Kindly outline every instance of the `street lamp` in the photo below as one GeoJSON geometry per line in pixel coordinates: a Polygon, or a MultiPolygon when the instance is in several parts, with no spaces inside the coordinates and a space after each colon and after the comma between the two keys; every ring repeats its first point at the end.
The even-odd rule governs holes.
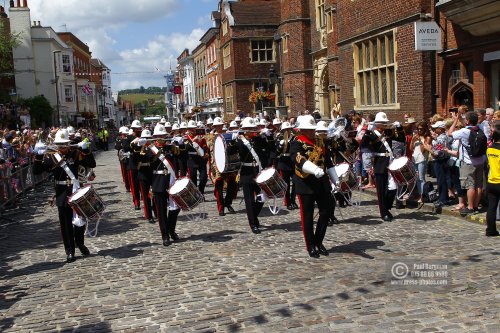
{"type": "Polygon", "coordinates": [[[56,122],[58,127],[61,127],[60,108],[59,91],[58,86],[58,82],[59,76],[57,75],[57,71],[56,54],[62,52],[59,50],[54,50],[56,51],[52,51],[53,55],[54,73],[54,80],[56,91],[56,104],[57,120],[56,122]]]}

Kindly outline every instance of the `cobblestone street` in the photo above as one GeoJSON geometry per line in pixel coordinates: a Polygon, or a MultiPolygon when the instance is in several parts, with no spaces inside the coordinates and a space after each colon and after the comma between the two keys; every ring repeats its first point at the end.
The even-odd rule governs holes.
{"type": "Polygon", "coordinates": [[[299,211],[284,211],[273,217],[267,208],[262,214],[263,234],[253,235],[248,225],[240,194],[233,206],[238,214],[218,217],[211,186],[206,190],[208,219],[198,222],[188,221],[184,212],[180,215],[177,230],[182,240],[168,247],[162,246],[159,228],[142,219],[142,211],[135,211],[130,194],[125,192],[115,151],[102,152],[97,159],[95,187],[108,206],[96,238],[86,237],[86,244],[93,255],[83,259],[77,251],[77,261],[68,265],[60,237],[56,209],[45,205],[51,190],[49,185],[39,190],[40,197],[27,201],[27,208],[12,217],[19,223],[0,222],[0,331],[5,332],[120,332],[356,332],[499,332],[500,312],[499,274],[500,260],[499,238],[484,237],[484,226],[447,216],[436,216],[413,210],[394,211],[396,220],[384,223],[379,217],[377,205],[371,196],[363,197],[361,206],[342,209],[341,224],[329,227],[325,241],[330,256],[312,259],[307,255],[301,229],[299,211]],[[396,260],[404,262],[413,260],[439,260],[447,264],[452,283],[448,288],[423,290],[415,286],[395,287],[389,284],[387,263],[396,260]]]}

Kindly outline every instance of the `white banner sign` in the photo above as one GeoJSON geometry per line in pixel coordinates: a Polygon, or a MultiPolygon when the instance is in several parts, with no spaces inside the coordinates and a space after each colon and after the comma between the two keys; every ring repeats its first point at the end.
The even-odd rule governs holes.
{"type": "Polygon", "coordinates": [[[415,22],[415,50],[420,51],[442,51],[442,33],[440,28],[436,22],[432,21],[430,22],[415,22]]]}

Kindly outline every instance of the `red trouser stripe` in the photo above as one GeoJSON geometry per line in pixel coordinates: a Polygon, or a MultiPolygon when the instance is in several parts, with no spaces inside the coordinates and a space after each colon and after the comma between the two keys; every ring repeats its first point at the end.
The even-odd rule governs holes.
{"type": "MultiPolygon", "coordinates": [[[[219,197],[218,184],[221,180],[222,182],[224,181],[220,178],[217,178],[214,184],[214,194],[216,198],[217,202],[217,206],[219,214],[221,211],[223,206],[221,202],[221,198],[219,197]]],[[[222,185],[223,187],[223,184],[222,185]]]]}
{"type": "Polygon", "coordinates": [[[304,238],[306,245],[306,250],[309,251],[308,243],[307,240],[305,232],[304,219],[303,209],[303,205],[301,199],[301,197],[298,193],[297,196],[299,201],[300,209],[301,224],[304,238]]]}
{"type": "Polygon", "coordinates": [[[144,217],[146,219],[148,218],[147,213],[147,204],[148,196],[144,191],[142,184],[141,182],[140,184],[140,190],[143,203],[144,217]]]}
{"type": "Polygon", "coordinates": [[[132,174],[132,170],[129,170],[128,175],[129,173],[129,181],[132,195],[134,204],[136,206],[140,205],[139,204],[138,198],[136,197],[136,193],[134,184],[132,174]]]}
{"type": "Polygon", "coordinates": [[[120,162],[122,177],[124,184],[126,184],[126,179],[124,166],[122,162],[120,162]]]}
{"type": "MultiPolygon", "coordinates": [[[[286,207],[288,206],[287,197],[285,193],[284,200],[284,206],[286,207]]],[[[282,178],[283,178],[283,173],[281,169],[279,172],[279,173],[282,178]]]]}

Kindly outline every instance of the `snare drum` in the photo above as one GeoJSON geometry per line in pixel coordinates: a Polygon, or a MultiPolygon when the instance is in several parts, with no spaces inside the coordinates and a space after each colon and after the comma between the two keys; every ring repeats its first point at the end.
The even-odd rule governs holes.
{"type": "Polygon", "coordinates": [[[415,181],[416,179],[416,175],[415,168],[412,161],[406,157],[400,157],[393,160],[389,166],[389,171],[397,185],[406,185],[415,181]]]}
{"type": "Polygon", "coordinates": [[[348,163],[341,163],[335,166],[335,170],[338,176],[339,180],[339,185],[337,189],[340,192],[344,193],[348,193],[358,188],[358,182],[354,173],[351,167],[348,163]]]}
{"type": "Polygon", "coordinates": [[[286,191],[287,186],[286,183],[281,176],[274,167],[270,167],[263,170],[259,173],[255,179],[257,184],[266,195],[267,197],[272,198],[283,197],[286,191]]]}
{"type": "Polygon", "coordinates": [[[97,218],[102,214],[105,209],[105,204],[92,186],[89,185],[79,189],[72,195],[68,198],[68,202],[71,207],[77,215],[85,217],[87,220],[91,220],[97,218]]]}
{"type": "Polygon", "coordinates": [[[198,206],[203,200],[203,196],[198,189],[190,179],[186,177],[183,177],[176,180],[172,185],[169,190],[169,194],[178,207],[184,211],[188,211],[192,210],[198,206]]]}
{"type": "Polygon", "coordinates": [[[233,133],[225,133],[217,136],[215,140],[214,147],[214,156],[215,164],[217,169],[221,174],[226,173],[237,172],[239,169],[241,164],[238,152],[235,145],[235,140],[232,139],[233,133]]]}

